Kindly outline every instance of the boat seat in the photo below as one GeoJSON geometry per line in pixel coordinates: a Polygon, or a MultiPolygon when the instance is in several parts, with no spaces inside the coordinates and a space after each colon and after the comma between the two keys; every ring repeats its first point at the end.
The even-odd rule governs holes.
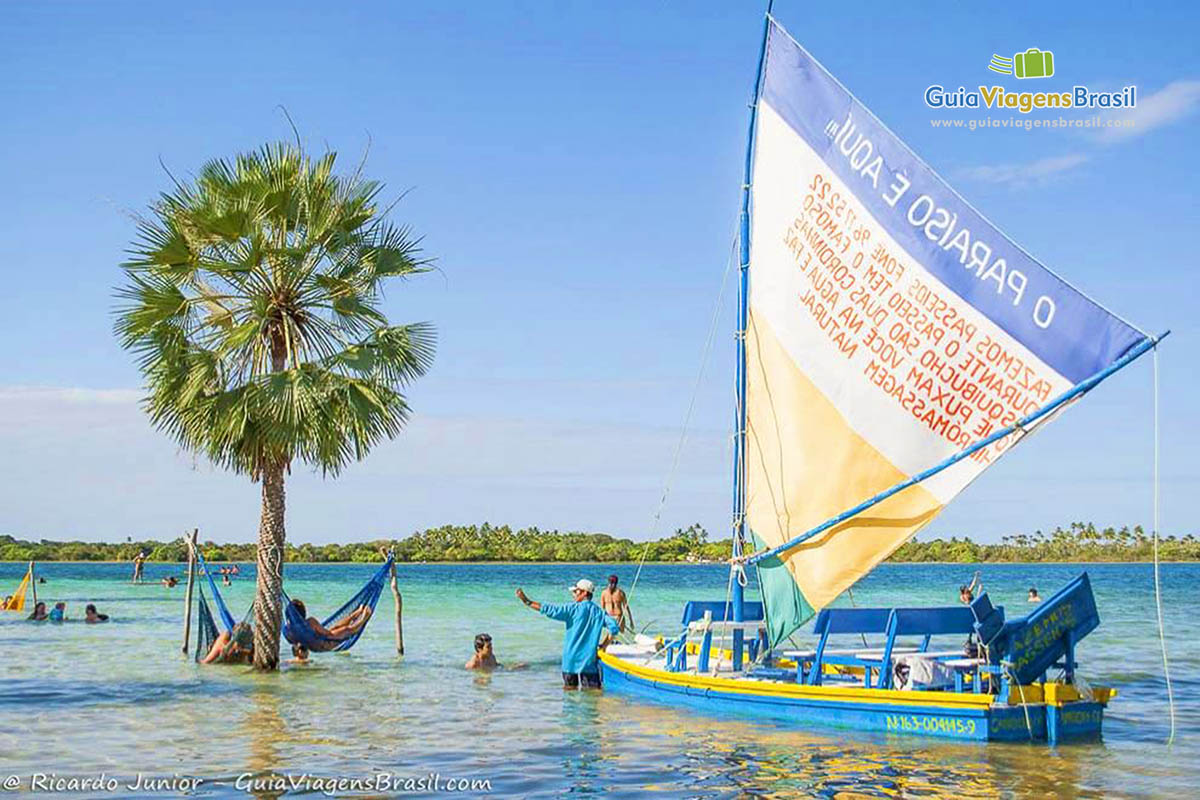
{"type": "MultiPolygon", "coordinates": [[[[867,666],[867,676],[873,668],[879,675],[877,686],[885,689],[893,687],[893,656],[897,654],[896,639],[901,636],[923,636],[925,646],[921,650],[926,653],[931,636],[954,634],[968,636],[975,631],[976,616],[968,606],[961,605],[944,607],[894,608],[888,624],[887,639],[883,655],[875,662],[867,666]]],[[[947,657],[959,656],[962,651],[947,651],[947,657]]]]}

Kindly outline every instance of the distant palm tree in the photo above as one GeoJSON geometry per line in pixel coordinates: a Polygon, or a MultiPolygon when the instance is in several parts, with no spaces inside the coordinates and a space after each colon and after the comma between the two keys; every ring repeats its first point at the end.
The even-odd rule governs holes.
{"type": "Polygon", "coordinates": [[[123,346],[135,353],[147,384],[146,409],[154,425],[188,448],[261,484],[261,511],[257,555],[258,572],[255,608],[255,667],[268,670],[278,666],[285,522],[285,475],[297,459],[333,476],[351,461],[361,460],[378,441],[398,435],[410,414],[403,387],[428,369],[434,353],[434,330],[426,323],[390,326],[381,308],[383,282],[430,270],[410,230],[390,223],[379,203],[382,184],[353,175],[335,175],[335,153],[313,159],[297,145],[274,144],[257,151],[205,164],[192,182],[180,182],[151,206],[149,218],[142,219],[127,262],[115,329],[123,346]]]}

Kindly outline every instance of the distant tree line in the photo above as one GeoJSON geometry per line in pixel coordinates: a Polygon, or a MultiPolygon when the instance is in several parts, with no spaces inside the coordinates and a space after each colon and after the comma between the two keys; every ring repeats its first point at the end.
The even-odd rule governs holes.
{"type": "MultiPolygon", "coordinates": [[[[403,539],[320,545],[287,543],[286,561],[319,563],[380,561],[380,548],[391,548],[399,562],[631,562],[643,559],[652,562],[715,562],[729,558],[730,540],[709,541],[707,531],[698,524],[675,530],[671,536],[647,543],[596,533],[545,531],[535,527],[516,530],[486,523],[476,526],[444,526],[415,533],[403,539]]],[[[966,537],[909,542],[894,553],[889,561],[979,563],[1073,561],[1146,561],[1152,558],[1152,538],[1140,526],[1098,529],[1094,524],[1077,522],[1051,532],[1005,536],[999,544],[979,544],[966,537]]],[[[187,552],[183,541],[130,540],[122,544],[82,542],[26,541],[0,534],[0,561],[129,561],[141,551],[153,562],[186,562],[187,552]]],[[[1200,561],[1200,540],[1191,535],[1160,537],[1159,558],[1168,561],[1200,561]]],[[[211,562],[254,562],[254,543],[217,544],[210,541],[200,544],[204,557],[211,562]]]]}

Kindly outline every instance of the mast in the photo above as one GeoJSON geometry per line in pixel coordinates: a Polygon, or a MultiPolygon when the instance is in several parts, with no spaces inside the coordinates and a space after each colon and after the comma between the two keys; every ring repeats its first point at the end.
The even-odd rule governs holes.
{"type": "MultiPolygon", "coordinates": [[[[750,253],[750,215],[754,144],[758,109],[773,0],[768,0],[764,21],[755,78],[748,130],[740,216],[738,305],[736,339],[736,385],[733,529],[732,555],[736,559],[741,557],[745,541],[745,449],[747,418],[746,409],[746,333],[748,318],[748,288],[750,253]]],[[[744,589],[738,573],[731,576],[733,622],[744,621],[744,589]]],[[[733,669],[740,669],[744,633],[735,629],[733,636],[733,669]]],[[[736,572],[743,569],[738,563],[730,568],[736,572]]]]}

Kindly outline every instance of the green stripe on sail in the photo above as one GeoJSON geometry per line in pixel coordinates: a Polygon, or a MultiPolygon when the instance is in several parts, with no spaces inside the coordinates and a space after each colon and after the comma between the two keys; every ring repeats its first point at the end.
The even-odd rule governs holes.
{"type": "MultiPolygon", "coordinates": [[[[803,596],[790,573],[778,556],[772,556],[756,564],[761,585],[766,622],[770,645],[774,648],[815,615],[815,611],[803,596]]],[[[766,549],[767,545],[751,531],[751,535],[757,550],[766,549]]]]}

